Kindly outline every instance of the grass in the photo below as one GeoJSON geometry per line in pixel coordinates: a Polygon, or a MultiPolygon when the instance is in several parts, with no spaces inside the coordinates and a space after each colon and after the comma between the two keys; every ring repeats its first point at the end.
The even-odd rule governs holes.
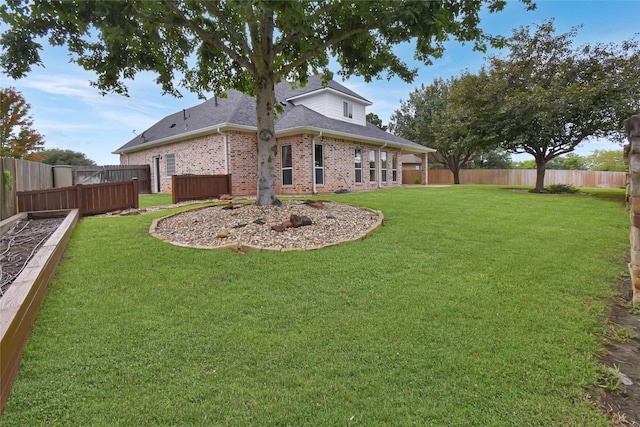
{"type": "Polygon", "coordinates": [[[459,186],[444,188],[413,188],[322,197],[384,211],[385,225],[368,239],[318,251],[240,254],[175,247],[148,236],[151,219],[167,215],[167,211],[121,218],[88,218],[78,224],[35,325],[11,396],[0,420],[0,425],[281,425],[304,426],[366,425],[501,426],[608,425],[608,420],[587,398],[597,391],[602,371],[597,360],[607,328],[606,318],[628,247],[628,221],[622,190],[598,191],[607,196],[531,194],[481,186],[459,186]]]}
{"type": "Polygon", "coordinates": [[[157,206],[170,205],[172,204],[172,194],[146,194],[139,197],[139,207],[141,208],[157,206]]]}

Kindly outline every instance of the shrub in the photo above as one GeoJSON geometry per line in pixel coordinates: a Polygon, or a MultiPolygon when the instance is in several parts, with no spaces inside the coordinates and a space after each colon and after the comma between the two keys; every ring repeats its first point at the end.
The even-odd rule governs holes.
{"type": "Polygon", "coordinates": [[[577,188],[572,185],[562,184],[555,184],[545,187],[546,191],[553,194],[568,193],[575,193],[579,191],[577,188]]]}

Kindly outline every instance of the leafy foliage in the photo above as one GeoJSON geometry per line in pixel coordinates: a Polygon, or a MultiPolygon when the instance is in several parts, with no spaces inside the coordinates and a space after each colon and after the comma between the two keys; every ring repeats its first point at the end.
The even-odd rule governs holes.
{"type": "Polygon", "coordinates": [[[452,171],[456,185],[460,182],[459,171],[472,159],[481,155],[487,147],[486,139],[479,138],[472,130],[471,121],[465,111],[460,100],[467,97],[480,98],[482,94],[470,95],[467,90],[469,86],[473,86],[480,77],[468,74],[447,80],[436,78],[430,86],[422,86],[410,93],[408,101],[402,101],[400,109],[396,111],[392,117],[390,126],[393,131],[403,137],[438,150],[433,156],[434,161],[441,164],[452,171]]]}
{"type": "Polygon", "coordinates": [[[44,144],[44,137],[32,128],[33,124],[33,120],[29,113],[30,105],[26,102],[21,93],[12,88],[0,89],[0,115],[1,119],[0,128],[0,157],[12,157],[35,161],[40,161],[46,158],[40,152],[44,144]]]}
{"type": "Polygon", "coordinates": [[[494,56],[490,60],[490,82],[485,88],[499,100],[493,107],[493,124],[495,133],[486,135],[511,153],[527,153],[535,157],[538,173],[536,191],[541,191],[544,185],[544,174],[548,161],[573,151],[577,145],[592,137],[621,137],[622,121],[639,108],[640,91],[637,82],[640,77],[640,51],[637,40],[633,39],[617,45],[588,45],[573,49],[572,42],[577,33],[577,29],[556,36],[552,20],[533,27],[523,27],[515,31],[509,42],[509,54],[504,58],[494,56]]]}
{"type": "MultiPolygon", "coordinates": [[[[278,203],[275,197],[275,133],[273,120],[275,105],[274,84],[285,79],[305,84],[310,72],[321,72],[328,81],[332,75],[328,68],[330,56],[340,64],[340,76],[361,75],[367,81],[384,73],[410,82],[417,73],[392,51],[395,45],[405,42],[415,43],[415,57],[427,63],[443,54],[445,40],[473,41],[480,50],[488,43],[499,44],[504,41],[484,34],[479,27],[479,12],[484,2],[492,13],[505,7],[503,0],[461,2],[405,1],[286,1],[276,2],[252,1],[151,1],[98,0],[87,2],[33,2],[25,5],[19,0],[8,0],[0,9],[0,19],[10,27],[0,38],[4,53],[0,58],[0,64],[12,78],[22,77],[35,65],[41,64],[39,39],[46,38],[51,45],[66,45],[74,61],[97,74],[96,86],[103,91],[128,92],[124,82],[142,71],[153,71],[165,94],[179,95],[180,86],[201,95],[211,90],[221,96],[225,89],[234,88],[255,97],[258,133],[258,204],[278,203]]],[[[531,9],[530,0],[523,0],[531,9]]]]}
{"type": "Polygon", "coordinates": [[[566,193],[570,194],[573,193],[577,193],[579,190],[575,187],[573,185],[563,184],[553,184],[546,187],[545,188],[546,191],[553,194],[559,194],[566,193]]]}
{"type": "Polygon", "coordinates": [[[623,150],[616,151],[614,150],[595,150],[592,154],[585,159],[585,160],[588,165],[590,170],[603,171],[625,171],[625,167],[623,155],[623,150]]]}
{"type": "Polygon", "coordinates": [[[46,156],[46,159],[42,162],[51,165],[67,165],[90,166],[96,165],[96,162],[86,157],[84,153],[71,150],[57,149],[48,149],[40,152],[40,154],[46,156]]]}
{"type": "Polygon", "coordinates": [[[388,127],[384,125],[382,121],[377,114],[371,112],[366,115],[366,120],[370,123],[374,124],[375,125],[379,128],[386,131],[388,127]]]}

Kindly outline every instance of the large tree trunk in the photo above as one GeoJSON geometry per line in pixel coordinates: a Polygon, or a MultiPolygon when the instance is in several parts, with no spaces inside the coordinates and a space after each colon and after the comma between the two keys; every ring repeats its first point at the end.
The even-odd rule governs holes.
{"type": "Polygon", "coordinates": [[[257,194],[256,203],[259,205],[279,205],[280,203],[276,196],[275,190],[277,147],[274,124],[274,116],[275,92],[273,80],[269,77],[265,77],[259,81],[256,96],[257,130],[258,171],[257,194]]]}
{"type": "Polygon", "coordinates": [[[450,170],[452,171],[454,178],[454,184],[460,184],[460,169],[458,168],[454,168],[450,170]]]}
{"type": "Polygon", "coordinates": [[[544,191],[544,182],[546,170],[546,160],[542,158],[536,158],[536,183],[535,188],[532,192],[540,193],[544,191]]]}
{"type": "Polygon", "coordinates": [[[276,197],[276,168],[277,146],[274,123],[275,101],[275,79],[273,69],[274,60],[273,43],[274,24],[273,19],[273,11],[268,8],[258,8],[254,6],[259,14],[259,18],[249,24],[253,44],[256,51],[255,73],[256,83],[257,144],[258,160],[258,175],[256,205],[281,205],[280,201],[276,197]],[[258,21],[260,27],[256,26],[258,21]]]}

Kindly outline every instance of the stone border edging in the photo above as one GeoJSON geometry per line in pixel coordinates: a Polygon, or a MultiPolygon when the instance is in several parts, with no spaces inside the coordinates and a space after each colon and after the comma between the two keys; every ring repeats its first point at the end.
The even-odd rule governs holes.
{"type": "MultiPolygon", "coordinates": [[[[308,251],[321,249],[339,245],[346,243],[364,239],[370,236],[382,225],[384,218],[382,211],[374,210],[360,206],[348,205],[358,208],[364,209],[372,213],[376,214],[377,218],[375,224],[365,231],[363,235],[350,239],[345,239],[325,245],[318,245],[306,248],[273,248],[256,246],[238,243],[233,243],[217,246],[211,246],[191,245],[173,241],[162,236],[155,232],[159,222],[167,218],[183,213],[184,211],[176,213],[159,218],[153,220],[149,230],[150,235],[159,240],[176,246],[189,248],[226,251],[230,251],[239,253],[262,252],[278,252],[301,251],[308,251]]],[[[203,209],[213,207],[211,206],[204,206],[192,210],[203,209]]]]}

